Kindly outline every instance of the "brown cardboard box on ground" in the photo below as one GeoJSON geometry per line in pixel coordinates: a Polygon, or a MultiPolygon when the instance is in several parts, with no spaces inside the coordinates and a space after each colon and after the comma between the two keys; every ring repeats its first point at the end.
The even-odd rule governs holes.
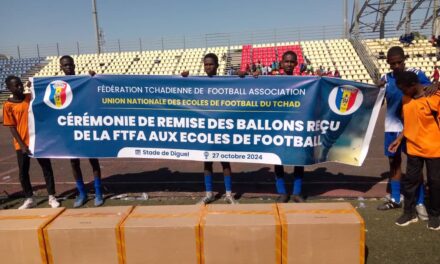
{"type": "Polygon", "coordinates": [[[79,264],[101,264],[123,263],[122,256],[122,250],[120,237],[119,226],[132,210],[133,206],[117,206],[113,207],[108,207],[77,209],[70,209],[66,210],[44,229],[45,240],[49,263],[57,263],[68,264],[72,263],[79,264]]]}
{"type": "Polygon", "coordinates": [[[43,208],[41,209],[13,210],[0,210],[0,263],[16,264],[29,263],[47,263],[47,259],[43,234],[43,228],[65,209],[63,208],[50,209],[48,208],[43,208]]]}
{"type": "Polygon", "coordinates": [[[339,264],[341,263],[348,264],[355,264],[364,263],[365,243],[365,234],[364,221],[350,203],[302,203],[300,204],[278,204],[278,208],[282,227],[282,254],[283,264],[293,263],[297,264],[314,263],[339,264]]]}
{"type": "Polygon", "coordinates": [[[199,263],[200,256],[199,231],[199,224],[201,212],[201,205],[181,205],[177,206],[137,206],[121,226],[121,234],[125,250],[125,254],[124,258],[127,264],[140,263],[145,263],[158,264],[162,263],[173,264],[195,264],[199,263]]]}
{"type": "Polygon", "coordinates": [[[234,264],[238,263],[249,264],[268,264],[281,262],[281,231],[277,209],[275,204],[241,204],[239,205],[210,205],[205,208],[204,216],[202,218],[200,228],[200,234],[202,253],[202,264],[234,264]]]}

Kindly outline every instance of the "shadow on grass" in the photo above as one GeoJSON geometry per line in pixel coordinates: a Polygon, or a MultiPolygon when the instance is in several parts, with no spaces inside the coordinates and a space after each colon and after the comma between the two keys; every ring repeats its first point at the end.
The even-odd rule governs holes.
{"type": "MultiPolygon", "coordinates": [[[[203,193],[205,190],[203,173],[200,171],[187,173],[187,172],[171,171],[167,166],[156,170],[146,171],[134,173],[116,174],[105,177],[102,181],[104,192],[107,196],[112,195],[125,193],[160,192],[170,192],[177,193],[196,192],[203,193]]],[[[326,167],[320,167],[310,171],[306,171],[303,182],[303,194],[306,196],[318,196],[335,189],[343,189],[361,192],[366,192],[383,179],[380,177],[374,177],[351,175],[341,173],[335,174],[327,171],[326,167]]],[[[274,180],[273,167],[269,166],[252,171],[233,172],[232,176],[233,182],[233,191],[238,199],[247,193],[262,194],[275,194],[276,192],[274,180]]],[[[216,199],[220,199],[225,191],[222,173],[214,173],[213,178],[213,190],[219,193],[216,199]]],[[[72,198],[76,196],[76,189],[72,188],[58,194],[58,196],[72,198]]],[[[292,190],[293,172],[285,174],[286,188],[292,190]]],[[[93,180],[85,186],[89,193],[94,193],[93,180]]],[[[22,197],[22,192],[18,192],[8,195],[11,197],[22,197]]],[[[34,191],[45,189],[44,185],[34,186],[34,191]]],[[[218,166],[217,170],[221,170],[218,166]]]]}

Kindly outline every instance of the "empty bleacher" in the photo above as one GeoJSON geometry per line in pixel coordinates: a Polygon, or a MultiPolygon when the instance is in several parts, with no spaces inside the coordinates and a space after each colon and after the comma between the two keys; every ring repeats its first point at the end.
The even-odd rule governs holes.
{"type": "Polygon", "coordinates": [[[305,57],[310,61],[312,65],[315,70],[321,66],[325,69],[330,68],[333,70],[334,66],[333,67],[332,59],[324,41],[305,41],[307,42],[302,42],[301,45],[305,57]]]}
{"type": "Polygon", "coordinates": [[[386,38],[384,39],[368,39],[363,41],[363,43],[366,47],[371,57],[377,59],[379,65],[379,69],[382,75],[390,71],[389,66],[386,61],[386,56],[387,50],[393,46],[400,46],[404,49],[405,53],[408,57],[406,60],[406,67],[414,67],[422,69],[428,77],[432,76],[434,68],[437,64],[436,49],[428,40],[424,39],[414,40],[413,45],[405,46],[401,43],[400,43],[398,38],[386,38]]]}
{"type": "Polygon", "coordinates": [[[145,51],[132,54],[126,54],[122,55],[121,61],[116,61],[116,65],[112,65],[112,71],[107,74],[129,74],[140,75],[149,74],[153,66],[154,62],[158,57],[161,51],[145,51]]]}
{"type": "Polygon", "coordinates": [[[42,61],[44,60],[40,58],[25,58],[23,59],[16,59],[0,60],[0,91],[5,90],[5,86],[4,82],[7,76],[12,75],[13,75],[17,76],[21,78],[22,77],[42,61]]]}
{"type": "Polygon", "coordinates": [[[178,74],[186,70],[188,70],[191,76],[192,75],[201,75],[204,73],[203,68],[203,63],[202,59],[205,53],[205,49],[188,49],[183,52],[181,57],[180,58],[179,64],[176,68],[176,74],[178,74]]]}
{"type": "MultiPolygon", "coordinates": [[[[329,69],[333,72],[337,68],[342,78],[372,84],[372,80],[355,49],[348,39],[333,39],[309,41],[272,43],[261,44],[184,49],[119,52],[96,54],[90,54],[72,55],[75,61],[77,74],[88,74],[89,70],[93,70],[99,74],[165,75],[177,75],[186,70],[190,71],[190,75],[199,76],[205,75],[203,67],[203,57],[208,53],[215,53],[219,58],[219,64],[218,75],[225,75],[229,68],[245,70],[246,65],[259,62],[263,65],[270,65],[274,61],[279,61],[284,51],[291,50],[297,53],[299,65],[304,61],[307,56],[315,70],[321,66],[325,70],[329,69]]],[[[384,39],[368,39],[361,42],[379,70],[383,74],[389,71],[389,66],[386,61],[386,51],[393,46],[399,46],[403,47],[407,56],[406,67],[416,67],[422,69],[428,77],[432,76],[434,68],[437,64],[436,49],[427,39],[419,39],[414,41],[414,45],[404,46],[399,42],[398,38],[388,38],[384,39]]],[[[53,76],[64,75],[60,69],[59,62],[60,56],[50,56],[46,58],[33,58],[0,60],[0,103],[8,98],[11,94],[5,91],[5,78],[9,75],[17,75],[24,81],[31,76],[53,76]]],[[[295,68],[295,74],[299,73],[299,66],[295,68]]]]}
{"type": "MultiPolygon", "coordinates": [[[[100,74],[129,74],[162,75],[179,75],[182,71],[187,70],[193,75],[204,75],[203,63],[202,58],[208,53],[215,53],[219,58],[219,75],[224,75],[229,67],[238,65],[241,70],[245,70],[247,65],[259,62],[263,65],[270,65],[274,61],[279,61],[283,53],[288,50],[292,50],[298,54],[299,65],[307,57],[316,71],[321,65],[325,70],[330,69],[333,73],[337,68],[343,79],[358,81],[368,83],[374,83],[353,46],[348,39],[334,39],[330,40],[273,43],[250,45],[183,49],[163,50],[157,50],[130,52],[94,54],[85,54],[72,56],[75,60],[77,68],[77,74],[87,74],[89,70],[93,70],[100,74]],[[240,55],[235,65],[231,64],[230,54],[240,55]]],[[[418,67],[425,71],[428,75],[432,75],[433,68],[436,64],[435,50],[427,40],[417,40],[409,47],[404,47],[405,51],[409,56],[406,63],[408,67],[418,67]]],[[[380,40],[368,40],[362,41],[371,55],[377,59],[382,73],[387,72],[389,68],[383,55],[389,47],[396,45],[402,46],[396,38],[380,40]]],[[[34,76],[45,76],[62,75],[59,66],[59,56],[47,57],[49,63],[39,72],[34,76]]],[[[299,74],[299,66],[295,70],[295,74],[299,74]]]]}
{"type": "Polygon", "coordinates": [[[184,51],[179,49],[177,50],[166,50],[161,53],[155,58],[155,62],[152,67],[150,74],[155,75],[173,75],[178,62],[183,52],[184,51]]]}
{"type": "Polygon", "coordinates": [[[343,79],[358,81],[360,82],[373,83],[373,82],[365,67],[357,54],[351,43],[346,39],[333,39],[335,40],[315,41],[309,41],[301,42],[301,46],[304,54],[311,62],[315,70],[321,66],[326,70],[330,69],[333,73],[337,68],[343,79]]]}
{"type": "MultiPolygon", "coordinates": [[[[99,54],[94,54],[72,55],[75,61],[77,74],[88,74],[88,70],[93,70],[98,74],[132,74],[137,75],[141,74],[146,75],[179,75],[182,71],[187,70],[193,75],[204,75],[203,64],[203,57],[208,53],[215,53],[219,58],[219,62],[218,75],[225,75],[228,47],[211,47],[206,49],[204,48],[165,50],[160,50],[137,52],[105,53],[99,54]]],[[[60,56],[52,56],[47,58],[50,62],[39,72],[34,76],[50,76],[63,75],[59,65],[60,56]]]]}

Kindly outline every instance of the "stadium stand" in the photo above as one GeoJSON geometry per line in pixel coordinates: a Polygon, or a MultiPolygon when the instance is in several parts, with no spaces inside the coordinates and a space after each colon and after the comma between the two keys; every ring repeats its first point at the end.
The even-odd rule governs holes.
{"type": "Polygon", "coordinates": [[[15,75],[21,78],[25,76],[25,74],[29,72],[42,61],[43,61],[43,59],[37,58],[25,58],[23,59],[16,59],[0,60],[0,91],[4,91],[6,89],[5,86],[4,82],[7,76],[10,75],[15,75]]]}
{"type": "MultiPolygon", "coordinates": [[[[292,42],[288,43],[277,43],[250,45],[243,45],[242,50],[242,57],[240,69],[245,72],[247,65],[251,65],[253,63],[257,64],[259,62],[264,66],[271,65],[272,62],[281,60],[282,54],[288,50],[294,51],[298,56],[298,64],[301,64],[303,61],[303,56],[302,52],[301,47],[298,42],[292,42]]],[[[299,72],[299,67],[295,67],[295,73],[298,74],[299,72]]]]}
{"type": "MultiPolygon", "coordinates": [[[[219,56],[219,75],[224,75],[226,67],[228,47],[212,47],[207,49],[203,48],[190,49],[161,50],[137,52],[107,53],[97,54],[73,55],[77,68],[76,70],[77,74],[87,74],[89,70],[93,70],[99,74],[140,74],[163,75],[178,75],[185,70],[189,70],[191,75],[204,75],[203,65],[202,60],[205,54],[213,52],[219,56]]],[[[47,58],[49,62],[36,76],[50,76],[63,75],[59,68],[59,56],[52,56],[47,58]]]]}
{"type": "Polygon", "coordinates": [[[240,69],[241,71],[245,71],[248,64],[250,66],[252,62],[251,57],[252,59],[252,45],[243,45],[242,50],[241,62],[240,69]]]}
{"type": "MultiPolygon", "coordinates": [[[[242,50],[242,56],[240,70],[245,71],[247,66],[259,61],[266,66],[276,60],[281,60],[280,56],[287,50],[292,50],[298,54],[298,63],[300,64],[304,61],[304,57],[308,58],[315,69],[321,66],[326,70],[329,68],[333,72],[338,69],[342,78],[362,82],[373,83],[371,78],[352,45],[347,39],[336,39],[334,40],[308,41],[284,43],[279,43],[251,45],[243,45],[242,50]]],[[[296,67],[295,74],[299,74],[299,67],[296,67]]]]}
{"type": "Polygon", "coordinates": [[[362,42],[367,48],[370,55],[378,61],[380,73],[384,74],[389,71],[389,67],[386,61],[386,54],[388,49],[393,46],[400,46],[404,48],[405,53],[408,57],[406,61],[406,67],[415,67],[419,68],[425,72],[428,77],[432,75],[434,68],[437,64],[436,49],[428,40],[424,39],[415,40],[412,45],[406,46],[399,42],[399,38],[388,38],[384,39],[367,39],[362,42]]]}
{"type": "MultiPolygon", "coordinates": [[[[3,102],[7,100],[12,94],[6,89],[5,81],[6,77],[10,75],[14,75],[20,77],[24,82],[28,80],[28,78],[34,76],[34,74],[41,70],[41,69],[45,64],[45,59],[41,58],[25,58],[21,59],[0,59],[0,112],[2,111],[3,102]]],[[[2,113],[0,113],[0,118],[0,122],[2,122],[2,113]]]]}
{"type": "Polygon", "coordinates": [[[373,82],[352,45],[347,39],[334,39],[336,40],[316,41],[311,41],[301,42],[301,46],[303,50],[303,54],[310,60],[315,69],[322,66],[326,71],[329,67],[332,72],[337,68],[340,73],[342,78],[345,79],[369,83],[373,83],[373,82]]]}
{"type": "Polygon", "coordinates": [[[153,65],[149,74],[156,75],[173,75],[178,62],[183,52],[183,50],[178,49],[180,50],[166,50],[161,53],[156,57],[153,65]]]}
{"type": "Polygon", "coordinates": [[[123,53],[120,61],[119,58],[116,62],[116,65],[112,65],[112,71],[107,72],[110,74],[119,74],[123,73],[130,74],[135,74],[139,75],[142,74],[149,74],[153,65],[155,60],[159,54],[159,52],[147,51],[127,54],[123,53]]]}
{"type": "Polygon", "coordinates": [[[205,49],[186,49],[182,54],[180,58],[180,62],[176,68],[176,74],[179,74],[183,71],[188,70],[190,73],[190,75],[202,75],[203,73],[203,66],[202,59],[205,53],[205,49]]]}
{"type": "MultiPolygon", "coordinates": [[[[225,75],[228,69],[232,66],[236,69],[245,70],[248,64],[260,62],[264,65],[268,65],[276,60],[280,60],[280,56],[287,50],[294,50],[298,55],[300,65],[307,56],[315,70],[321,66],[326,70],[330,68],[332,72],[337,68],[342,78],[367,83],[374,83],[349,39],[333,39],[331,40],[323,40],[258,44],[254,45],[233,46],[164,50],[154,50],[138,52],[129,52],[73,55],[77,66],[77,74],[87,74],[89,69],[93,69],[99,74],[124,74],[179,75],[182,71],[187,70],[193,75],[204,75],[203,64],[202,60],[204,55],[211,52],[217,54],[219,58],[219,75],[225,75]]],[[[404,48],[409,57],[407,61],[407,67],[419,67],[430,76],[437,62],[436,49],[426,40],[421,39],[414,41],[414,45],[404,48]]],[[[397,38],[381,39],[368,39],[362,41],[369,54],[377,60],[381,72],[386,73],[389,69],[384,55],[389,47],[396,45],[403,46],[397,38]]],[[[59,66],[59,56],[51,56],[46,58],[47,65],[34,75],[37,76],[51,76],[62,75],[59,66]]],[[[27,59],[28,65],[19,67],[14,65],[25,65],[17,60],[13,65],[9,62],[8,70],[4,72],[5,61],[0,61],[0,67],[3,66],[1,74],[2,81],[7,74],[26,71],[30,66],[28,64],[38,64],[42,59],[27,59]]],[[[294,70],[299,73],[299,66],[294,70]]],[[[4,80],[1,85],[4,86],[4,80]]]]}
{"type": "Polygon", "coordinates": [[[304,54],[310,61],[315,70],[321,66],[325,68],[326,69],[330,67],[334,70],[333,64],[331,59],[330,54],[326,46],[324,41],[309,41],[305,42],[302,42],[302,47],[304,54]]]}

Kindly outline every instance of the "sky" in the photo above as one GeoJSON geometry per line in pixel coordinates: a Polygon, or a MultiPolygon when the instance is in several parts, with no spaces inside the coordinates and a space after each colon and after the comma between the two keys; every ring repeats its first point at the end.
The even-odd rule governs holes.
{"type": "MultiPolygon", "coordinates": [[[[230,33],[236,38],[240,35],[254,38],[254,31],[261,38],[276,38],[277,33],[273,33],[274,29],[301,29],[302,32],[278,30],[278,35],[295,35],[296,40],[304,40],[307,33],[313,39],[328,38],[323,29],[328,28],[336,30],[342,35],[343,29],[343,0],[215,0],[97,0],[99,23],[104,35],[106,51],[116,51],[119,39],[124,50],[149,49],[158,49],[163,36],[170,49],[173,41],[180,45],[184,41],[189,42],[198,36],[200,42],[205,34],[230,33]],[[147,44],[152,46],[146,48],[147,44]]],[[[13,56],[17,55],[17,45],[24,57],[35,56],[37,44],[43,55],[56,55],[57,43],[61,53],[74,54],[79,46],[82,51],[96,49],[96,41],[92,11],[92,0],[0,0],[0,53],[13,56]]],[[[349,0],[348,12],[350,21],[353,0],[349,0]]],[[[239,43],[268,43],[250,39],[239,43]]],[[[397,19],[401,11],[396,11],[393,19],[397,19]]],[[[210,42],[204,46],[213,46],[210,42]]],[[[213,41],[219,41],[212,37],[213,41]]],[[[217,45],[229,45],[225,43],[217,45]]]]}
{"type": "MultiPolygon", "coordinates": [[[[186,0],[97,0],[99,23],[104,32],[105,39],[110,42],[117,39],[126,40],[137,40],[141,38],[159,38],[163,36],[176,36],[215,33],[239,32],[243,31],[304,26],[341,25],[343,17],[342,0],[279,0],[275,1],[247,0],[186,0]]],[[[54,43],[94,43],[95,39],[94,23],[92,17],[92,0],[0,0],[0,51],[13,49],[18,45],[23,46],[35,44],[42,46],[54,43]]]]}

